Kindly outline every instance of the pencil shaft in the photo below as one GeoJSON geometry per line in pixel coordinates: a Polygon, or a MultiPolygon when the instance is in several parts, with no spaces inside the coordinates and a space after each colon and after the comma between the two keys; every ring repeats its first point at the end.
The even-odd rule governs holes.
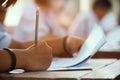
{"type": "Polygon", "coordinates": [[[35,31],[35,45],[37,45],[38,41],[38,31],[39,19],[39,9],[37,9],[36,12],[36,18],[35,31]]]}

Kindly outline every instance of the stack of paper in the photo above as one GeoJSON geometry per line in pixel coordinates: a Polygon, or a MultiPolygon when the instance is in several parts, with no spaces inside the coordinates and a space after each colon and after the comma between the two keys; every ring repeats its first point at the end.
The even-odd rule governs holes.
{"type": "Polygon", "coordinates": [[[51,65],[49,69],[47,70],[62,70],[77,69],[88,69],[88,66],[84,66],[83,64],[87,62],[100,48],[104,45],[106,41],[104,33],[100,26],[95,26],[90,34],[88,38],[83,45],[78,53],[78,55],[76,57],[63,59],[54,60],[51,65]]]}

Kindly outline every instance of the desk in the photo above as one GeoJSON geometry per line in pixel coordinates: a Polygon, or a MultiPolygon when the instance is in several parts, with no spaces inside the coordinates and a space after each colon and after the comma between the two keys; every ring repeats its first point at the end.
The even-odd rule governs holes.
{"type": "Polygon", "coordinates": [[[118,75],[120,75],[120,60],[118,61],[117,61],[114,63],[108,66],[102,68],[98,70],[95,70],[90,73],[89,74],[82,77],[82,80],[94,80],[92,79],[97,80],[101,80],[102,79],[107,80],[111,80],[115,79],[115,77],[119,76],[119,77],[119,79],[117,80],[120,80],[120,76],[118,75]]]}
{"type": "Polygon", "coordinates": [[[0,74],[0,80],[97,80],[95,79],[102,80],[112,80],[117,77],[120,73],[120,60],[114,59],[92,59],[87,62],[93,69],[93,70],[76,71],[57,71],[53,72],[55,71],[51,72],[28,72],[20,74],[4,74],[6,73],[0,74]]]}
{"type": "Polygon", "coordinates": [[[120,50],[119,52],[117,51],[110,51],[112,52],[106,51],[99,51],[101,52],[97,52],[93,57],[94,58],[115,58],[120,59],[120,50]]]}

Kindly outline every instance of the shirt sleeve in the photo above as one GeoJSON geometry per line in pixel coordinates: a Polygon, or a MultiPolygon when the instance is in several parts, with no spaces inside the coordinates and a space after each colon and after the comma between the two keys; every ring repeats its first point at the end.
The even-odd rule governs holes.
{"type": "Polygon", "coordinates": [[[0,49],[3,48],[9,47],[10,43],[11,43],[11,39],[10,35],[5,32],[1,31],[0,32],[0,49]]]}
{"type": "Polygon", "coordinates": [[[104,31],[108,32],[115,28],[117,25],[117,16],[113,13],[108,13],[103,19],[101,22],[102,27],[104,30],[104,31]]]}

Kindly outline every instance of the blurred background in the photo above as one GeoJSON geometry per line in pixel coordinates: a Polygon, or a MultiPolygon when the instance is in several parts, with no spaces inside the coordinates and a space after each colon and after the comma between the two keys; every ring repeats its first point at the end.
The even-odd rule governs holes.
{"type": "MultiPolygon", "coordinates": [[[[13,7],[8,9],[10,10],[7,12],[7,14],[4,24],[5,22],[5,25],[9,27],[13,27],[17,26],[20,20],[20,18],[23,12],[23,10],[26,4],[28,4],[33,0],[18,0],[17,4],[13,7]]],[[[72,12],[72,16],[75,16],[79,11],[82,12],[87,12],[91,9],[92,5],[92,4],[94,0],[68,0],[68,2],[66,6],[68,11],[71,12],[72,12]]],[[[120,10],[120,0],[111,0],[111,1],[113,5],[113,9],[114,13],[118,13],[120,10]]]]}

